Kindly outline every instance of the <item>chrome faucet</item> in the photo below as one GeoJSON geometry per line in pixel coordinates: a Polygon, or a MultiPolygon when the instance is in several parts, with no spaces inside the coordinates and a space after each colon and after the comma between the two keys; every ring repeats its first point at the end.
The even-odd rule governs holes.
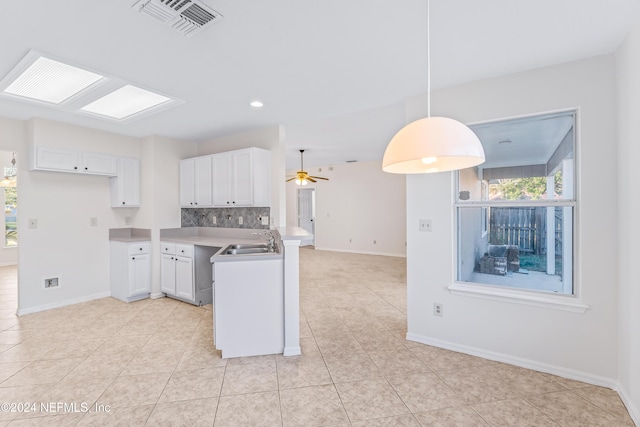
{"type": "Polygon", "coordinates": [[[268,252],[275,252],[276,246],[275,237],[271,230],[263,230],[265,231],[252,233],[254,235],[266,235],[268,238],[267,246],[268,252]]]}

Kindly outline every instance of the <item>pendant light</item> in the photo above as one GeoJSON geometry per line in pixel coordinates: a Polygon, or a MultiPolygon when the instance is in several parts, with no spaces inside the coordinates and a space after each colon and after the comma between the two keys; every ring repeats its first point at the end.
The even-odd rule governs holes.
{"type": "Polygon", "coordinates": [[[473,131],[460,122],[450,118],[442,117],[431,117],[430,86],[430,74],[431,66],[430,55],[429,0],[427,0],[427,117],[408,124],[395,134],[386,148],[383,159],[383,171],[391,173],[406,174],[429,173],[440,172],[463,169],[478,165],[485,161],[484,150],[479,140],[473,131]]]}

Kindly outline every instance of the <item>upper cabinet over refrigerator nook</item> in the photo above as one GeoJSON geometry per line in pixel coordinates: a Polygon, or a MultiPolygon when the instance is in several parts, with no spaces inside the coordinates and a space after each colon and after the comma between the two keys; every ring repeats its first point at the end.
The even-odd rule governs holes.
{"type": "Polygon", "coordinates": [[[109,177],[111,190],[111,207],[140,207],[140,162],[139,158],[122,157],[101,153],[86,152],[75,150],[54,148],[38,146],[34,146],[31,153],[29,170],[34,171],[65,172],[80,175],[101,175],[109,177]]]}
{"type": "Polygon", "coordinates": [[[180,167],[180,199],[182,207],[225,207],[246,206],[269,207],[271,203],[270,183],[271,179],[271,155],[270,151],[253,147],[239,150],[181,160],[180,167]]]}

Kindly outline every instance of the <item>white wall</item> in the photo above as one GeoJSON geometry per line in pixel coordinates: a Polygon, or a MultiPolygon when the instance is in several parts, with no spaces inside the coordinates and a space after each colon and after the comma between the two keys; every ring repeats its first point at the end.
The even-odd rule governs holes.
{"type": "MultiPolygon", "coordinates": [[[[315,245],[316,249],[398,256],[404,256],[406,252],[406,202],[405,175],[383,173],[380,160],[365,162],[308,168],[309,174],[330,178],[329,182],[324,180],[306,187],[316,187],[316,198],[315,245]]],[[[297,184],[290,181],[287,185],[287,225],[297,226],[297,184]]],[[[296,171],[289,171],[288,175],[294,175],[296,171]]]]}
{"type": "Polygon", "coordinates": [[[245,148],[255,147],[266,149],[271,151],[271,174],[272,178],[271,183],[271,226],[284,226],[286,223],[286,200],[284,180],[285,178],[285,166],[284,143],[285,134],[283,126],[274,126],[272,127],[264,128],[211,139],[200,143],[198,147],[198,155],[216,154],[217,153],[245,148]]]}
{"type": "MultiPolygon", "coordinates": [[[[618,263],[616,206],[617,202],[615,64],[613,56],[609,55],[452,87],[432,93],[433,115],[449,116],[467,123],[579,107],[579,134],[578,148],[579,174],[576,266],[575,277],[582,301],[591,307],[583,314],[514,303],[451,294],[447,289],[454,281],[454,243],[453,182],[451,173],[409,176],[407,182],[408,334],[415,339],[565,375],[605,385],[614,385],[618,377],[618,350],[617,325],[618,309],[617,268],[618,263]],[[424,234],[417,231],[418,218],[432,218],[433,232],[424,234]],[[432,316],[433,302],[444,303],[444,317],[432,316]]],[[[407,101],[407,122],[426,115],[426,96],[421,96],[407,101]]]]}
{"type": "Polygon", "coordinates": [[[181,227],[181,214],[179,196],[179,159],[197,156],[197,144],[155,136],[150,136],[142,140],[141,165],[141,207],[137,211],[132,224],[134,228],[151,228],[151,266],[152,272],[151,279],[151,293],[153,297],[161,296],[160,275],[160,229],[181,227]]]}
{"type": "Polygon", "coordinates": [[[640,74],[640,23],[629,34],[617,53],[618,91],[618,126],[619,138],[618,161],[618,186],[619,190],[618,209],[618,240],[619,244],[617,268],[619,277],[619,335],[620,343],[619,372],[618,377],[623,398],[636,422],[640,425],[640,332],[640,289],[638,285],[638,273],[635,266],[640,258],[640,226],[637,219],[640,208],[640,199],[637,192],[637,170],[640,157],[640,123],[637,119],[640,115],[640,82],[637,78],[640,74]]]}

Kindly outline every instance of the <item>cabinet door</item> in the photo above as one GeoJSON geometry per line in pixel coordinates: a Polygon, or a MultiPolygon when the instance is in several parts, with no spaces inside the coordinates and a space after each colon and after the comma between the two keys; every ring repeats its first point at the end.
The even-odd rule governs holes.
{"type": "Polygon", "coordinates": [[[82,168],[81,172],[91,174],[113,176],[117,176],[117,158],[111,155],[94,153],[82,153],[82,168]]]}
{"type": "Polygon", "coordinates": [[[195,158],[194,188],[195,204],[198,207],[207,207],[212,206],[212,161],[211,156],[204,156],[202,157],[195,158]]]}
{"type": "Polygon", "coordinates": [[[181,207],[194,207],[195,199],[195,162],[193,158],[188,159],[184,159],[180,161],[180,203],[181,207]]]}
{"type": "Polygon", "coordinates": [[[130,257],[129,268],[129,296],[133,296],[150,292],[151,284],[151,259],[149,254],[145,254],[141,255],[134,255],[130,257]]]}
{"type": "Polygon", "coordinates": [[[176,257],[176,296],[192,301],[194,298],[194,284],[193,280],[194,276],[193,271],[193,259],[184,257],[176,257]]]}
{"type": "Polygon", "coordinates": [[[35,155],[33,169],[72,172],[78,172],[81,165],[81,156],[80,152],[71,150],[56,149],[41,147],[35,147],[35,155]]]}
{"type": "Polygon", "coordinates": [[[212,200],[213,206],[232,206],[232,203],[230,191],[230,155],[227,153],[212,155],[212,200]]]}
{"type": "Polygon", "coordinates": [[[118,159],[118,177],[110,178],[116,182],[115,188],[116,192],[115,196],[112,188],[112,206],[127,207],[140,207],[140,172],[139,159],[135,158],[127,158],[123,157],[118,159]]]}
{"type": "Polygon", "coordinates": [[[175,255],[163,254],[161,256],[161,291],[167,294],[172,295],[176,295],[176,266],[175,255]]]}
{"type": "Polygon", "coordinates": [[[252,152],[248,148],[247,150],[240,150],[232,152],[232,177],[231,181],[233,190],[232,193],[232,204],[236,206],[253,206],[253,171],[252,152]]]}

